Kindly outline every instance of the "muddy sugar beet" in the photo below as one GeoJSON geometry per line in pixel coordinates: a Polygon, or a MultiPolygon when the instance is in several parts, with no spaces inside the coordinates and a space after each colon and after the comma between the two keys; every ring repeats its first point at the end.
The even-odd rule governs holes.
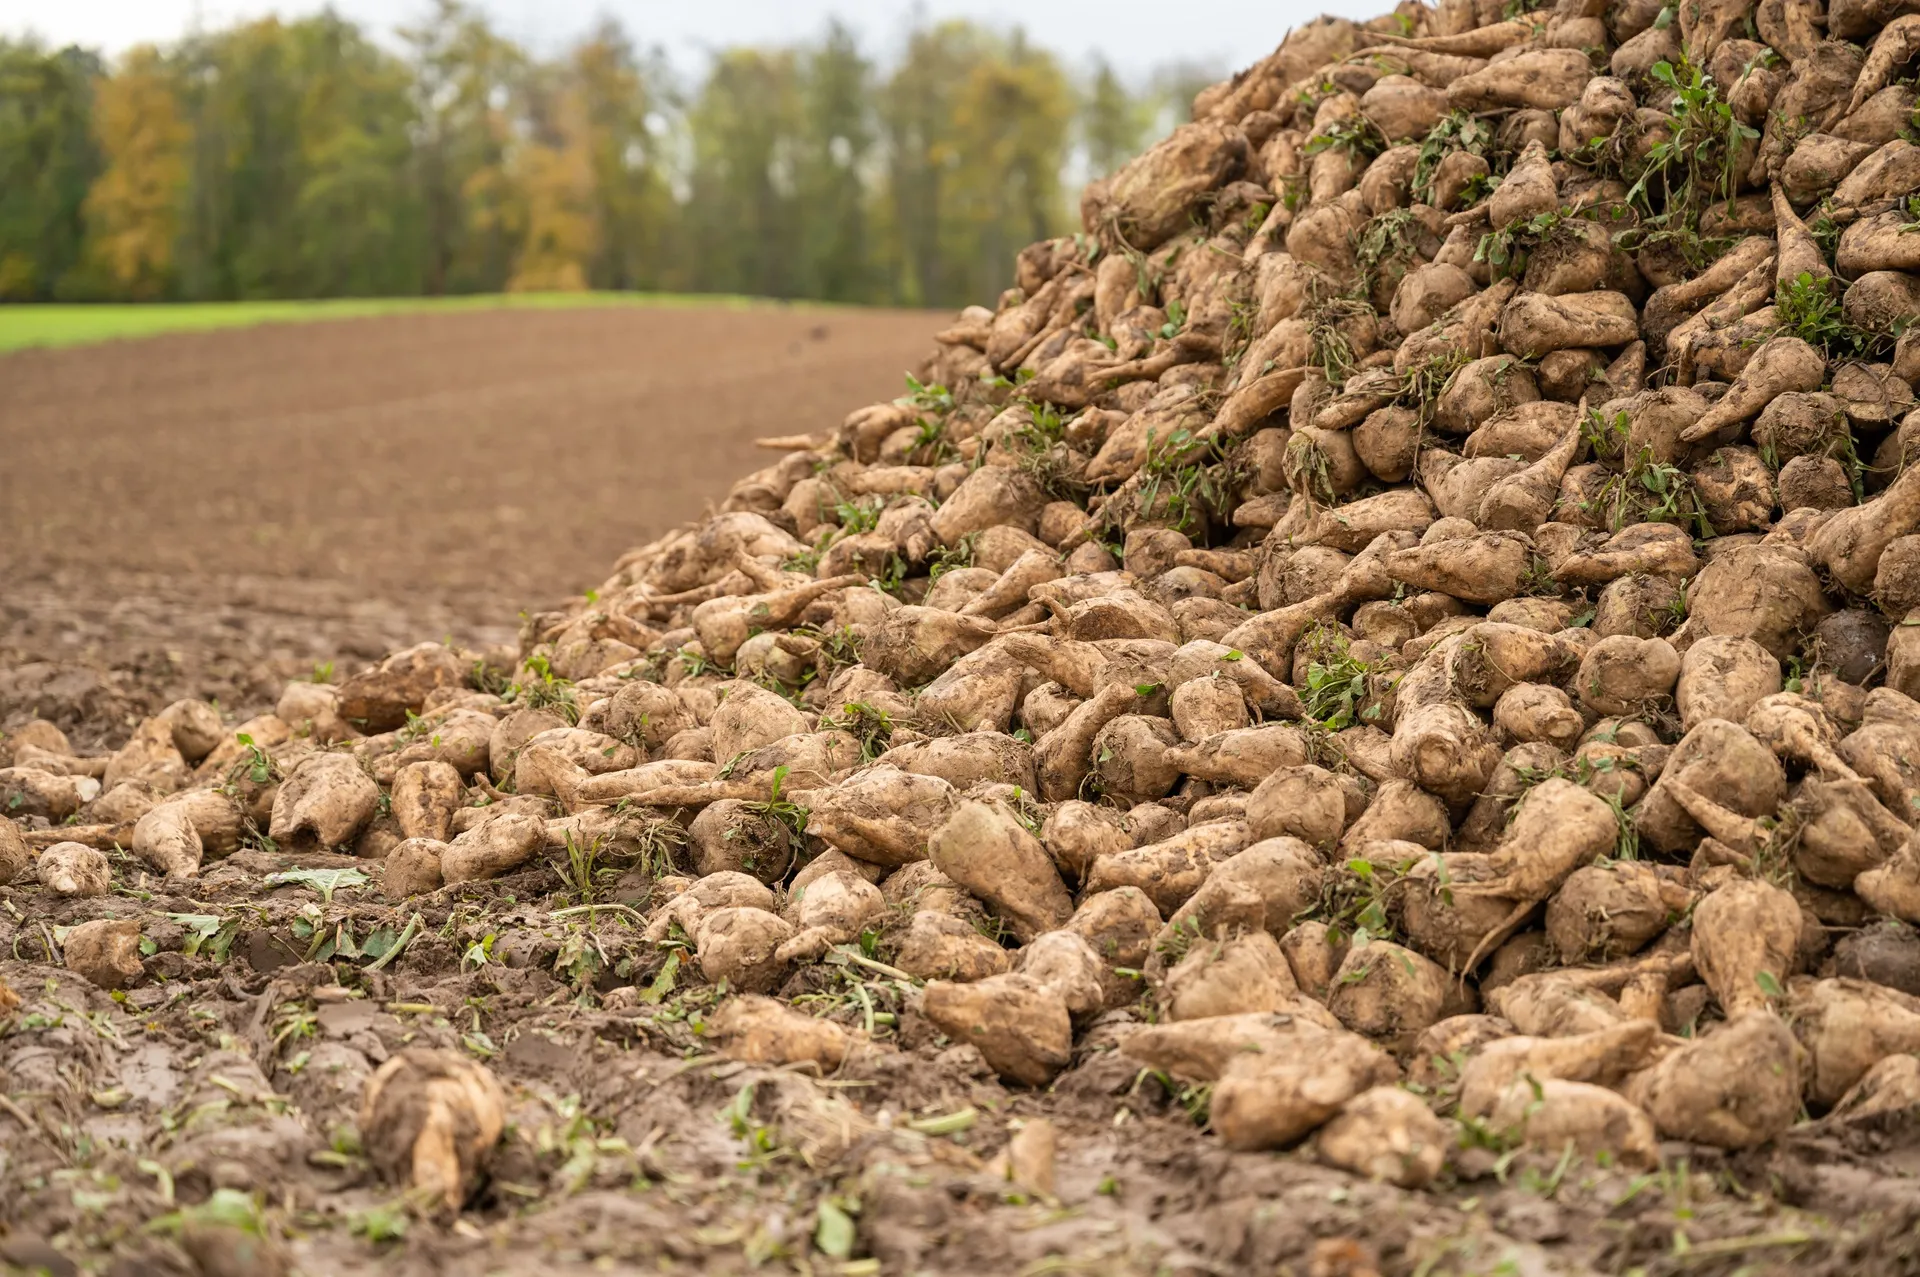
{"type": "Polygon", "coordinates": [[[1715,1218],[1716,1255],[1808,1256],[1853,1230],[1855,1265],[1874,1265],[1872,1207],[1695,1177],[1690,1190],[1621,1177],[1769,1145],[1789,1161],[1865,1140],[1868,1119],[1920,1103],[1920,842],[1920,586],[1920,326],[1914,145],[1920,16],[1864,2],[1443,4],[1362,22],[1315,20],[1241,75],[1203,90],[1174,134],[1083,193],[1080,231],[1021,250],[1007,291],[957,315],[902,396],[829,423],[768,420],[768,459],[701,520],[629,552],[593,591],[525,621],[510,653],[418,644],[332,684],[297,683],[251,717],[180,701],[84,756],[50,723],[13,723],[0,747],[1,1025],[8,1216],[75,1240],[83,1163],[42,1139],[93,1106],[135,1118],[143,1187],[105,1209],[148,1220],[304,1175],[290,1197],[249,1197],[245,1226],[280,1233],[353,1167],[356,1205],[299,1216],[312,1255],[430,1235],[492,1237],[508,1268],[571,1246],[607,1261],[691,1262],[816,1253],[889,1271],[1016,1271],[1057,1260],[1122,1273],[1190,1260],[1213,1271],[1266,1271],[1309,1244],[1232,1214],[1227,1200],[1365,1202],[1308,1227],[1363,1256],[1342,1271],[1490,1271],[1519,1247],[1580,1267],[1654,1263],[1594,1223],[1614,1209],[1715,1218]],[[1551,1177],[1554,1222],[1470,1253],[1366,1230],[1456,1195],[1500,1204],[1551,1177]],[[1016,1216],[1062,1204],[1106,1230],[1053,1245],[1016,1216]],[[687,1230],[679,1207],[625,1186],[695,1183],[712,1213],[687,1230]],[[749,1209],[713,1186],[793,1175],[749,1209]],[[1176,1243],[1157,1201],[1193,1214],[1176,1243]]]}

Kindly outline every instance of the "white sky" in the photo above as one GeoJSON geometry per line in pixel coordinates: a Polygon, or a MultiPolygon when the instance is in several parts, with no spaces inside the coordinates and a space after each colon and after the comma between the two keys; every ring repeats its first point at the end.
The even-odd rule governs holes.
{"type": "MultiPolygon", "coordinates": [[[[1361,18],[1391,9],[1393,0],[1145,0],[924,0],[918,5],[902,0],[479,0],[505,33],[542,52],[553,52],[608,13],[620,19],[639,45],[662,45],[682,69],[700,68],[705,50],[729,45],[790,42],[814,36],[836,14],[857,31],[870,55],[888,55],[898,46],[917,8],[931,20],[965,16],[992,26],[1022,25],[1036,41],[1078,65],[1098,52],[1125,71],[1137,73],[1174,61],[1206,62],[1224,70],[1240,67],[1271,50],[1288,28],[1325,11],[1361,18]]],[[[324,7],[316,0],[0,0],[0,36],[37,35],[53,45],[77,43],[116,53],[138,42],[167,42],[199,24],[211,28],[270,13],[298,16],[324,7]]],[[[421,0],[335,0],[333,7],[383,38],[427,8],[421,0]]]]}

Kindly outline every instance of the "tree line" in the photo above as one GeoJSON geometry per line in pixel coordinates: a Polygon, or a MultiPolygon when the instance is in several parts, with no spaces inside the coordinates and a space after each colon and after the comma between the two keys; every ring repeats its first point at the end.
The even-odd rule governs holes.
{"type": "Polygon", "coordinates": [[[913,29],[892,65],[882,66],[838,23],[804,46],[722,49],[693,83],[609,20],[560,56],[543,59],[505,37],[463,0],[441,0],[390,49],[333,12],[297,21],[261,20],[128,52],[111,64],[95,51],[0,39],[0,300],[212,300],[584,289],[661,290],[947,307],[993,297],[1017,248],[1074,225],[1074,180],[1116,168],[1208,77],[1177,67],[1135,86],[1101,63],[1076,71],[1020,34],[955,21],[913,29]]]}

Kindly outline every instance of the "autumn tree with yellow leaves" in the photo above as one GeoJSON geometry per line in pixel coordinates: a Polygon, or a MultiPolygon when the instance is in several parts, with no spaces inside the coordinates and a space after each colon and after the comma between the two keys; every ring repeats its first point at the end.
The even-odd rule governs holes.
{"type": "Polygon", "coordinates": [[[514,152],[513,175],[524,202],[524,235],[507,288],[511,291],[580,291],[588,287],[588,269],[596,253],[599,236],[595,202],[596,180],[588,118],[579,90],[565,81],[541,87],[529,112],[529,138],[514,152]]]}
{"type": "Polygon", "coordinates": [[[115,73],[99,81],[93,111],[94,130],[106,164],[86,198],[85,213],[92,252],[118,295],[141,301],[162,296],[169,284],[182,210],[190,132],[182,116],[171,78],[151,45],[132,50],[115,73]]]}

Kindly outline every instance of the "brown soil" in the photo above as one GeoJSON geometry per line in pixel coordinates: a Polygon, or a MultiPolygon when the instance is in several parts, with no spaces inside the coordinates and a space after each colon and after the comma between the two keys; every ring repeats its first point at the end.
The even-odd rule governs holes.
{"type": "Polygon", "coordinates": [[[754,438],[834,427],[850,408],[897,394],[946,317],[923,312],[717,307],[474,312],[274,326],[0,357],[0,508],[7,512],[0,561],[0,727],[36,711],[69,727],[133,718],[181,695],[218,697],[226,704],[271,702],[284,678],[331,659],[346,668],[424,638],[511,639],[519,611],[546,606],[600,582],[620,553],[695,515],[767,458],[754,438]]]}
{"type": "MultiPolygon", "coordinates": [[[[632,923],[652,887],[645,856],[587,871],[599,909],[582,909],[580,868],[550,856],[511,876],[391,907],[366,884],[266,883],[270,871],[363,865],[342,856],[248,849],[183,882],[161,883],[116,849],[114,895],[62,902],[22,882],[0,889],[0,1270],[117,1274],[826,1273],[1295,1275],[1920,1273],[1913,1123],[1808,1127],[1746,1155],[1670,1145],[1658,1176],[1556,1158],[1463,1148],[1434,1193],[1405,1193],[1318,1166],[1309,1154],[1229,1153],[1195,1124],[1206,1095],[1141,1071],[1111,1048],[1139,1010],[1116,1011],[1084,1034],[1073,1065],[1045,1093],[1002,1087],[972,1046],[941,1042],[900,982],[853,964],[807,966],[779,994],[876,1039],[832,1076],[723,1060],[702,1035],[717,996],[632,923]],[[507,1089],[510,1123],[488,1177],[457,1222],[415,1216],[369,1162],[355,1123],[364,1079],[393,1053],[425,1045],[486,1059],[507,1089]],[[107,994],[64,968],[66,928],[95,918],[141,919],[145,973],[125,994],[107,994]],[[1053,1192],[1012,1184],[987,1165],[1020,1124],[1045,1117],[1059,1132],[1053,1192]]],[[[926,316],[599,312],[382,321],[223,335],[12,359],[2,494],[11,513],[0,693],[12,718],[37,708],[97,735],[175,695],[219,693],[236,713],[261,707],[307,661],[369,657],[444,628],[470,640],[506,637],[513,610],[591,583],[621,549],[696,509],[751,465],[750,436],[830,425],[846,407],[886,394],[926,339],[926,316]],[[638,371],[606,371],[629,350],[638,371]]]]}

